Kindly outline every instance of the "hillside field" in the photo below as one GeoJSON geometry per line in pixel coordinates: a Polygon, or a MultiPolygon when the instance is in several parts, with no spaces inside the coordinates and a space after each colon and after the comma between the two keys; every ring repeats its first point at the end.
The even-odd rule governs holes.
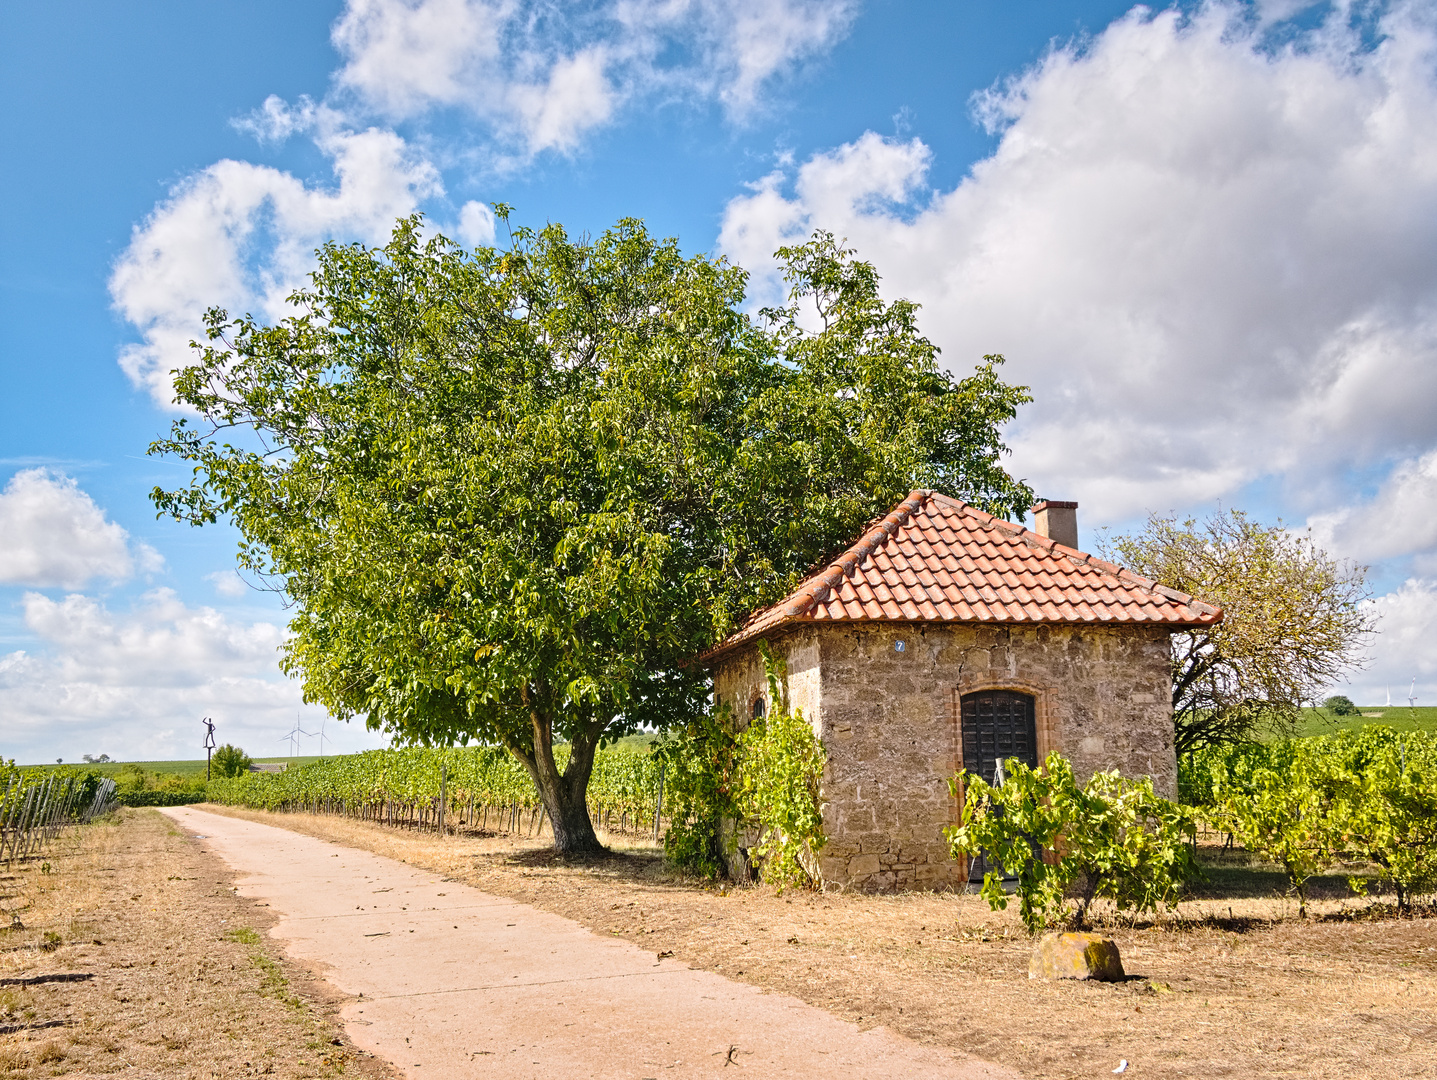
{"type": "MultiPolygon", "coordinates": [[[[1306,708],[1297,731],[1298,736],[1306,737],[1359,728],[1368,724],[1380,724],[1390,726],[1398,731],[1437,731],[1437,707],[1419,706],[1413,709],[1404,704],[1389,707],[1375,706],[1361,706],[1361,716],[1337,717],[1324,709],[1306,708]]],[[[81,761],[64,763],[69,766],[88,767],[103,775],[116,776],[126,764],[133,764],[148,773],[188,777],[204,773],[206,761],[202,758],[192,760],[127,762],[121,761],[90,765],[81,761]]],[[[257,763],[287,762],[293,767],[321,760],[319,755],[255,757],[257,763]]],[[[628,748],[647,748],[657,737],[651,734],[637,734],[618,739],[614,745],[628,748]]],[[[53,767],[53,763],[36,763],[35,767],[53,767]]]]}

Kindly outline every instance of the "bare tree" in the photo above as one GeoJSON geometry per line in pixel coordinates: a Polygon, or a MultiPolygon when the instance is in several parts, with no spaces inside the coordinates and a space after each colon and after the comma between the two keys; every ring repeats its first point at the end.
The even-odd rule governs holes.
{"type": "Polygon", "coordinates": [[[1105,543],[1106,555],[1137,573],[1224,608],[1222,623],[1173,634],[1173,703],[1177,750],[1180,755],[1205,745],[1248,741],[1262,730],[1292,733],[1304,705],[1315,704],[1322,692],[1365,661],[1364,647],[1374,628],[1365,581],[1367,567],[1334,559],[1304,534],[1255,522],[1239,510],[1219,512],[1203,522],[1153,514],[1142,531],[1105,543]]]}

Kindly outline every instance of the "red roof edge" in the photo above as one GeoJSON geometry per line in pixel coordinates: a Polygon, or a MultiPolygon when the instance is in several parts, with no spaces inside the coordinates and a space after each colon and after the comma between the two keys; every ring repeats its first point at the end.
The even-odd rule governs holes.
{"type": "MultiPolygon", "coordinates": [[[[696,657],[691,662],[706,663],[748,641],[779,630],[807,615],[816,605],[826,601],[838,585],[891,538],[930,500],[975,518],[982,527],[998,530],[1019,542],[1063,558],[1078,566],[1087,565],[1106,575],[1184,606],[1193,614],[1190,622],[1172,626],[1211,626],[1222,622],[1223,609],[1141,576],[1115,564],[1044,537],[1022,525],[1009,522],[962,501],[932,490],[916,489],[888,515],[867,529],[859,540],[830,563],[824,570],[812,575],[782,602],[754,611],[740,627],[696,657]]],[[[960,621],[993,622],[992,614],[986,608],[973,619],[960,621]]]]}
{"type": "Polygon", "coordinates": [[[807,613],[815,604],[827,598],[831,591],[863,561],[898,531],[922,505],[930,493],[915,489],[899,506],[866,532],[860,540],[837,558],[805,588],[793,595],[783,612],[783,619],[795,618],[807,613]]]}

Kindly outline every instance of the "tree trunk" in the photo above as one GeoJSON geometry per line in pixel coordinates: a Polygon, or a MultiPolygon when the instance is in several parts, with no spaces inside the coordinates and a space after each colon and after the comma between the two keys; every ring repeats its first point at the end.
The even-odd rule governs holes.
{"type": "Polygon", "coordinates": [[[589,816],[586,796],[598,739],[598,732],[588,732],[575,736],[570,745],[570,760],[561,774],[553,760],[552,719],[534,707],[525,694],[529,706],[533,737],[533,754],[525,752],[526,748],[512,746],[508,747],[526,768],[534,782],[549,817],[554,837],[554,847],[560,854],[573,855],[599,854],[606,850],[599,841],[589,816]]]}

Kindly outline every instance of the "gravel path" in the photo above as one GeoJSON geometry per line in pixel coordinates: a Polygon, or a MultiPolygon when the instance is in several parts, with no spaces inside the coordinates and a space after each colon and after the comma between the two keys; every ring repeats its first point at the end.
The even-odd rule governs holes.
{"type": "Polygon", "coordinates": [[[240,894],[269,904],[280,919],[272,933],[291,957],[314,966],[353,1001],[341,1013],[355,1045],[392,1061],[410,1077],[563,1078],[757,1077],[892,1078],[922,1075],[933,1080],[996,1080],[1018,1076],[1005,1067],[911,1042],[879,1027],[865,1031],[786,995],[768,994],[617,940],[600,938],[577,923],[380,856],[260,824],[181,807],[163,810],[235,871],[240,894]]]}

